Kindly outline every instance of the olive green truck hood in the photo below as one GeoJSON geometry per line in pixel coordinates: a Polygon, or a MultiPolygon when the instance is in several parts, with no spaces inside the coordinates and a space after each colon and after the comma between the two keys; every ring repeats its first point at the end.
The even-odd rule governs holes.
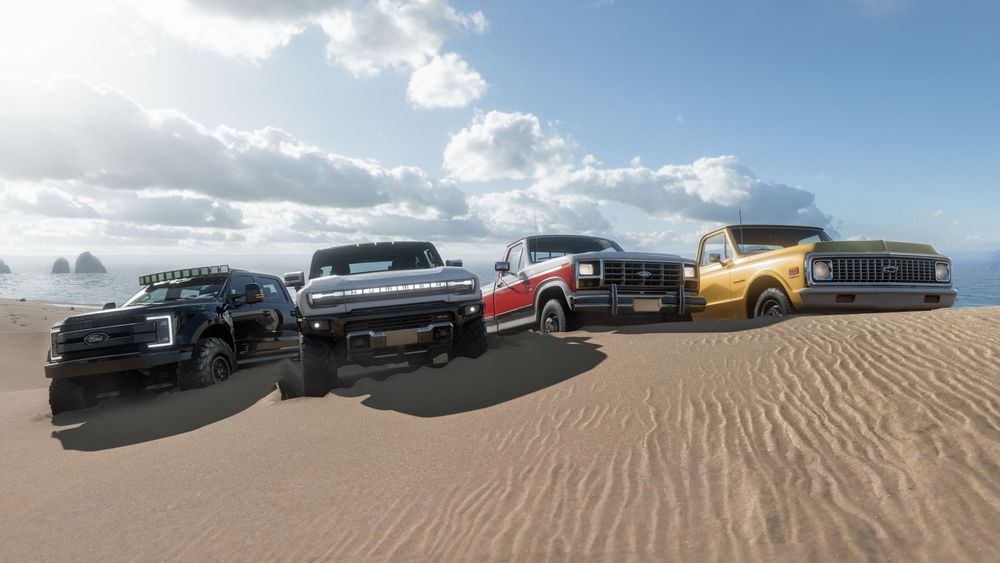
{"type": "Polygon", "coordinates": [[[934,247],[926,244],[873,240],[871,241],[843,241],[821,242],[812,244],[814,252],[879,252],[940,255],[934,247]]]}

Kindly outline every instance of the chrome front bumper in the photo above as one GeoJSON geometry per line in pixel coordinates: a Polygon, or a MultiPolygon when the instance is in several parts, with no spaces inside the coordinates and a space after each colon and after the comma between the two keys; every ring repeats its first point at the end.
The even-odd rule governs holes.
{"type": "Polygon", "coordinates": [[[653,313],[664,313],[682,315],[704,311],[707,302],[704,298],[688,295],[682,289],[675,294],[644,295],[631,293],[623,294],[618,291],[617,286],[612,286],[610,290],[601,290],[581,292],[570,296],[570,305],[574,310],[587,311],[608,311],[611,315],[653,313]]]}

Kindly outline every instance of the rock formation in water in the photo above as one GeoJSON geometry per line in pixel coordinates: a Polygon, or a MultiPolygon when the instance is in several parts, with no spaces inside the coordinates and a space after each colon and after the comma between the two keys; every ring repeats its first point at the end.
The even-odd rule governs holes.
{"type": "Polygon", "coordinates": [[[66,274],[71,273],[69,263],[66,258],[60,257],[54,262],[51,273],[54,274],[66,274]]]}
{"type": "Polygon", "coordinates": [[[0,274],[10,274],[11,272],[10,268],[1,258],[0,260],[0,274]]]}
{"type": "Polygon", "coordinates": [[[104,274],[108,272],[99,259],[89,252],[83,252],[76,258],[74,272],[78,274],[104,274]]]}

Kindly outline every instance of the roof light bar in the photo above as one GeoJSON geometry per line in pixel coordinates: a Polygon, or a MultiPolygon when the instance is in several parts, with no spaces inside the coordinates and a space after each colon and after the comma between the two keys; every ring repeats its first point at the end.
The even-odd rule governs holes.
{"type": "Polygon", "coordinates": [[[231,269],[228,265],[218,265],[214,266],[208,266],[175,270],[139,276],[139,286],[146,286],[151,284],[175,280],[186,279],[199,276],[226,274],[230,273],[231,269]]]}

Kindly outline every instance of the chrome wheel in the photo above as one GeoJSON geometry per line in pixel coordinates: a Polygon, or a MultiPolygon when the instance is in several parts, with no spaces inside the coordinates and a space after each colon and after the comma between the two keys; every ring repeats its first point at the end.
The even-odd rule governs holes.
{"type": "Polygon", "coordinates": [[[551,313],[544,318],[543,327],[543,333],[549,333],[560,332],[561,328],[560,321],[558,317],[555,313],[551,313]]]}
{"type": "Polygon", "coordinates": [[[231,369],[227,360],[221,356],[217,356],[213,361],[211,367],[211,372],[214,383],[219,383],[228,379],[231,374],[231,369]]]}

